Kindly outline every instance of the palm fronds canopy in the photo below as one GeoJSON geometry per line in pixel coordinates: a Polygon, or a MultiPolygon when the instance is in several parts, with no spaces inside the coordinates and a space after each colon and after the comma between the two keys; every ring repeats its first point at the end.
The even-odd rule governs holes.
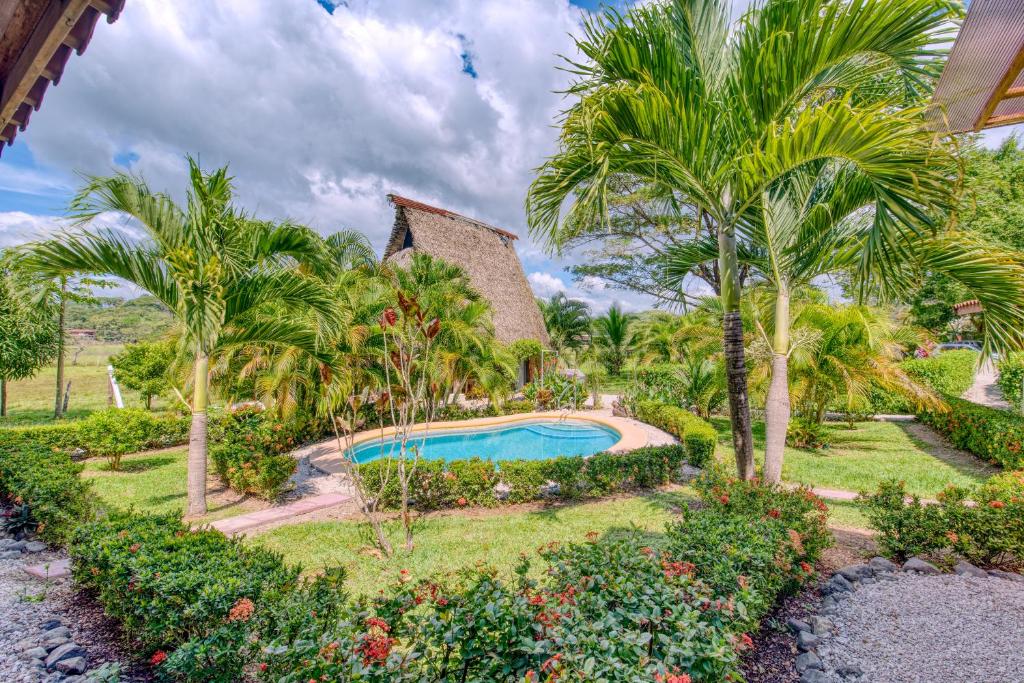
{"type": "Polygon", "coordinates": [[[496,338],[505,343],[526,339],[536,340],[547,346],[550,342],[542,316],[515,250],[516,235],[505,230],[453,212],[392,194],[388,196],[395,209],[395,221],[383,258],[402,265],[407,264],[414,252],[425,253],[460,267],[466,272],[474,289],[491,303],[496,338]]]}

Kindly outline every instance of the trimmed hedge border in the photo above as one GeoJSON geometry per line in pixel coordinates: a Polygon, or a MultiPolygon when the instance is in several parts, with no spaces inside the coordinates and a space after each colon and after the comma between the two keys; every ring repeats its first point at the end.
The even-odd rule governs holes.
{"type": "Polygon", "coordinates": [[[25,445],[15,448],[0,443],[0,492],[16,503],[27,505],[33,518],[38,525],[37,533],[48,542],[64,543],[76,526],[90,518],[95,506],[89,483],[80,477],[82,466],[73,462],[67,453],[37,445],[25,445]]]}
{"type": "Polygon", "coordinates": [[[918,413],[918,420],[944,434],[957,448],[965,449],[986,460],[1010,470],[1024,469],[1024,418],[1009,412],[980,405],[959,398],[945,397],[949,411],[925,410],[918,413]]]}
{"type": "Polygon", "coordinates": [[[713,426],[687,410],[673,405],[651,401],[639,401],[635,410],[637,419],[667,432],[679,438],[686,448],[687,459],[692,466],[704,468],[713,458],[715,446],[717,442],[717,433],[713,426]]]}
{"type": "Polygon", "coordinates": [[[160,416],[138,409],[107,409],[95,412],[82,419],[37,426],[0,428],[0,450],[8,448],[13,449],[36,446],[70,452],[80,447],[90,456],[116,456],[148,449],[180,445],[187,442],[190,422],[189,417],[160,416]]]}

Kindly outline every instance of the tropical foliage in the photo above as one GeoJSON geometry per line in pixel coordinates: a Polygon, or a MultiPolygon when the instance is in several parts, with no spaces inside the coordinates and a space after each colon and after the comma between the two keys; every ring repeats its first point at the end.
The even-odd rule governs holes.
{"type": "Polygon", "coordinates": [[[588,341],[591,325],[589,305],[582,301],[568,298],[565,294],[560,292],[554,295],[548,300],[538,300],[551,342],[552,349],[559,352],[569,349],[579,349],[588,341]]]}

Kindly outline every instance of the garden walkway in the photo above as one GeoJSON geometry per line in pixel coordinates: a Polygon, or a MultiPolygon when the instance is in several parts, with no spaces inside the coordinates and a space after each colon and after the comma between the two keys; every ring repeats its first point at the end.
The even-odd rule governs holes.
{"type": "Polygon", "coordinates": [[[998,376],[998,372],[993,362],[989,358],[976,373],[973,384],[961,398],[993,408],[1004,409],[1012,409],[1010,403],[1006,401],[999,387],[996,383],[998,376]]]}

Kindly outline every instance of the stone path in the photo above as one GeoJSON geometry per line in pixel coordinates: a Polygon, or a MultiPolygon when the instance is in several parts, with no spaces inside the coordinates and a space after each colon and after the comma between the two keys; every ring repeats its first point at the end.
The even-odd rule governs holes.
{"type": "Polygon", "coordinates": [[[967,400],[990,407],[1002,409],[1012,409],[1011,405],[1004,397],[996,382],[998,378],[998,372],[993,362],[988,358],[977,372],[972,385],[962,397],[967,400]]]}
{"type": "Polygon", "coordinates": [[[328,493],[309,497],[284,505],[215,521],[210,526],[229,536],[245,533],[254,529],[294,518],[327,508],[333,507],[350,502],[353,497],[339,493],[328,493]]]}

